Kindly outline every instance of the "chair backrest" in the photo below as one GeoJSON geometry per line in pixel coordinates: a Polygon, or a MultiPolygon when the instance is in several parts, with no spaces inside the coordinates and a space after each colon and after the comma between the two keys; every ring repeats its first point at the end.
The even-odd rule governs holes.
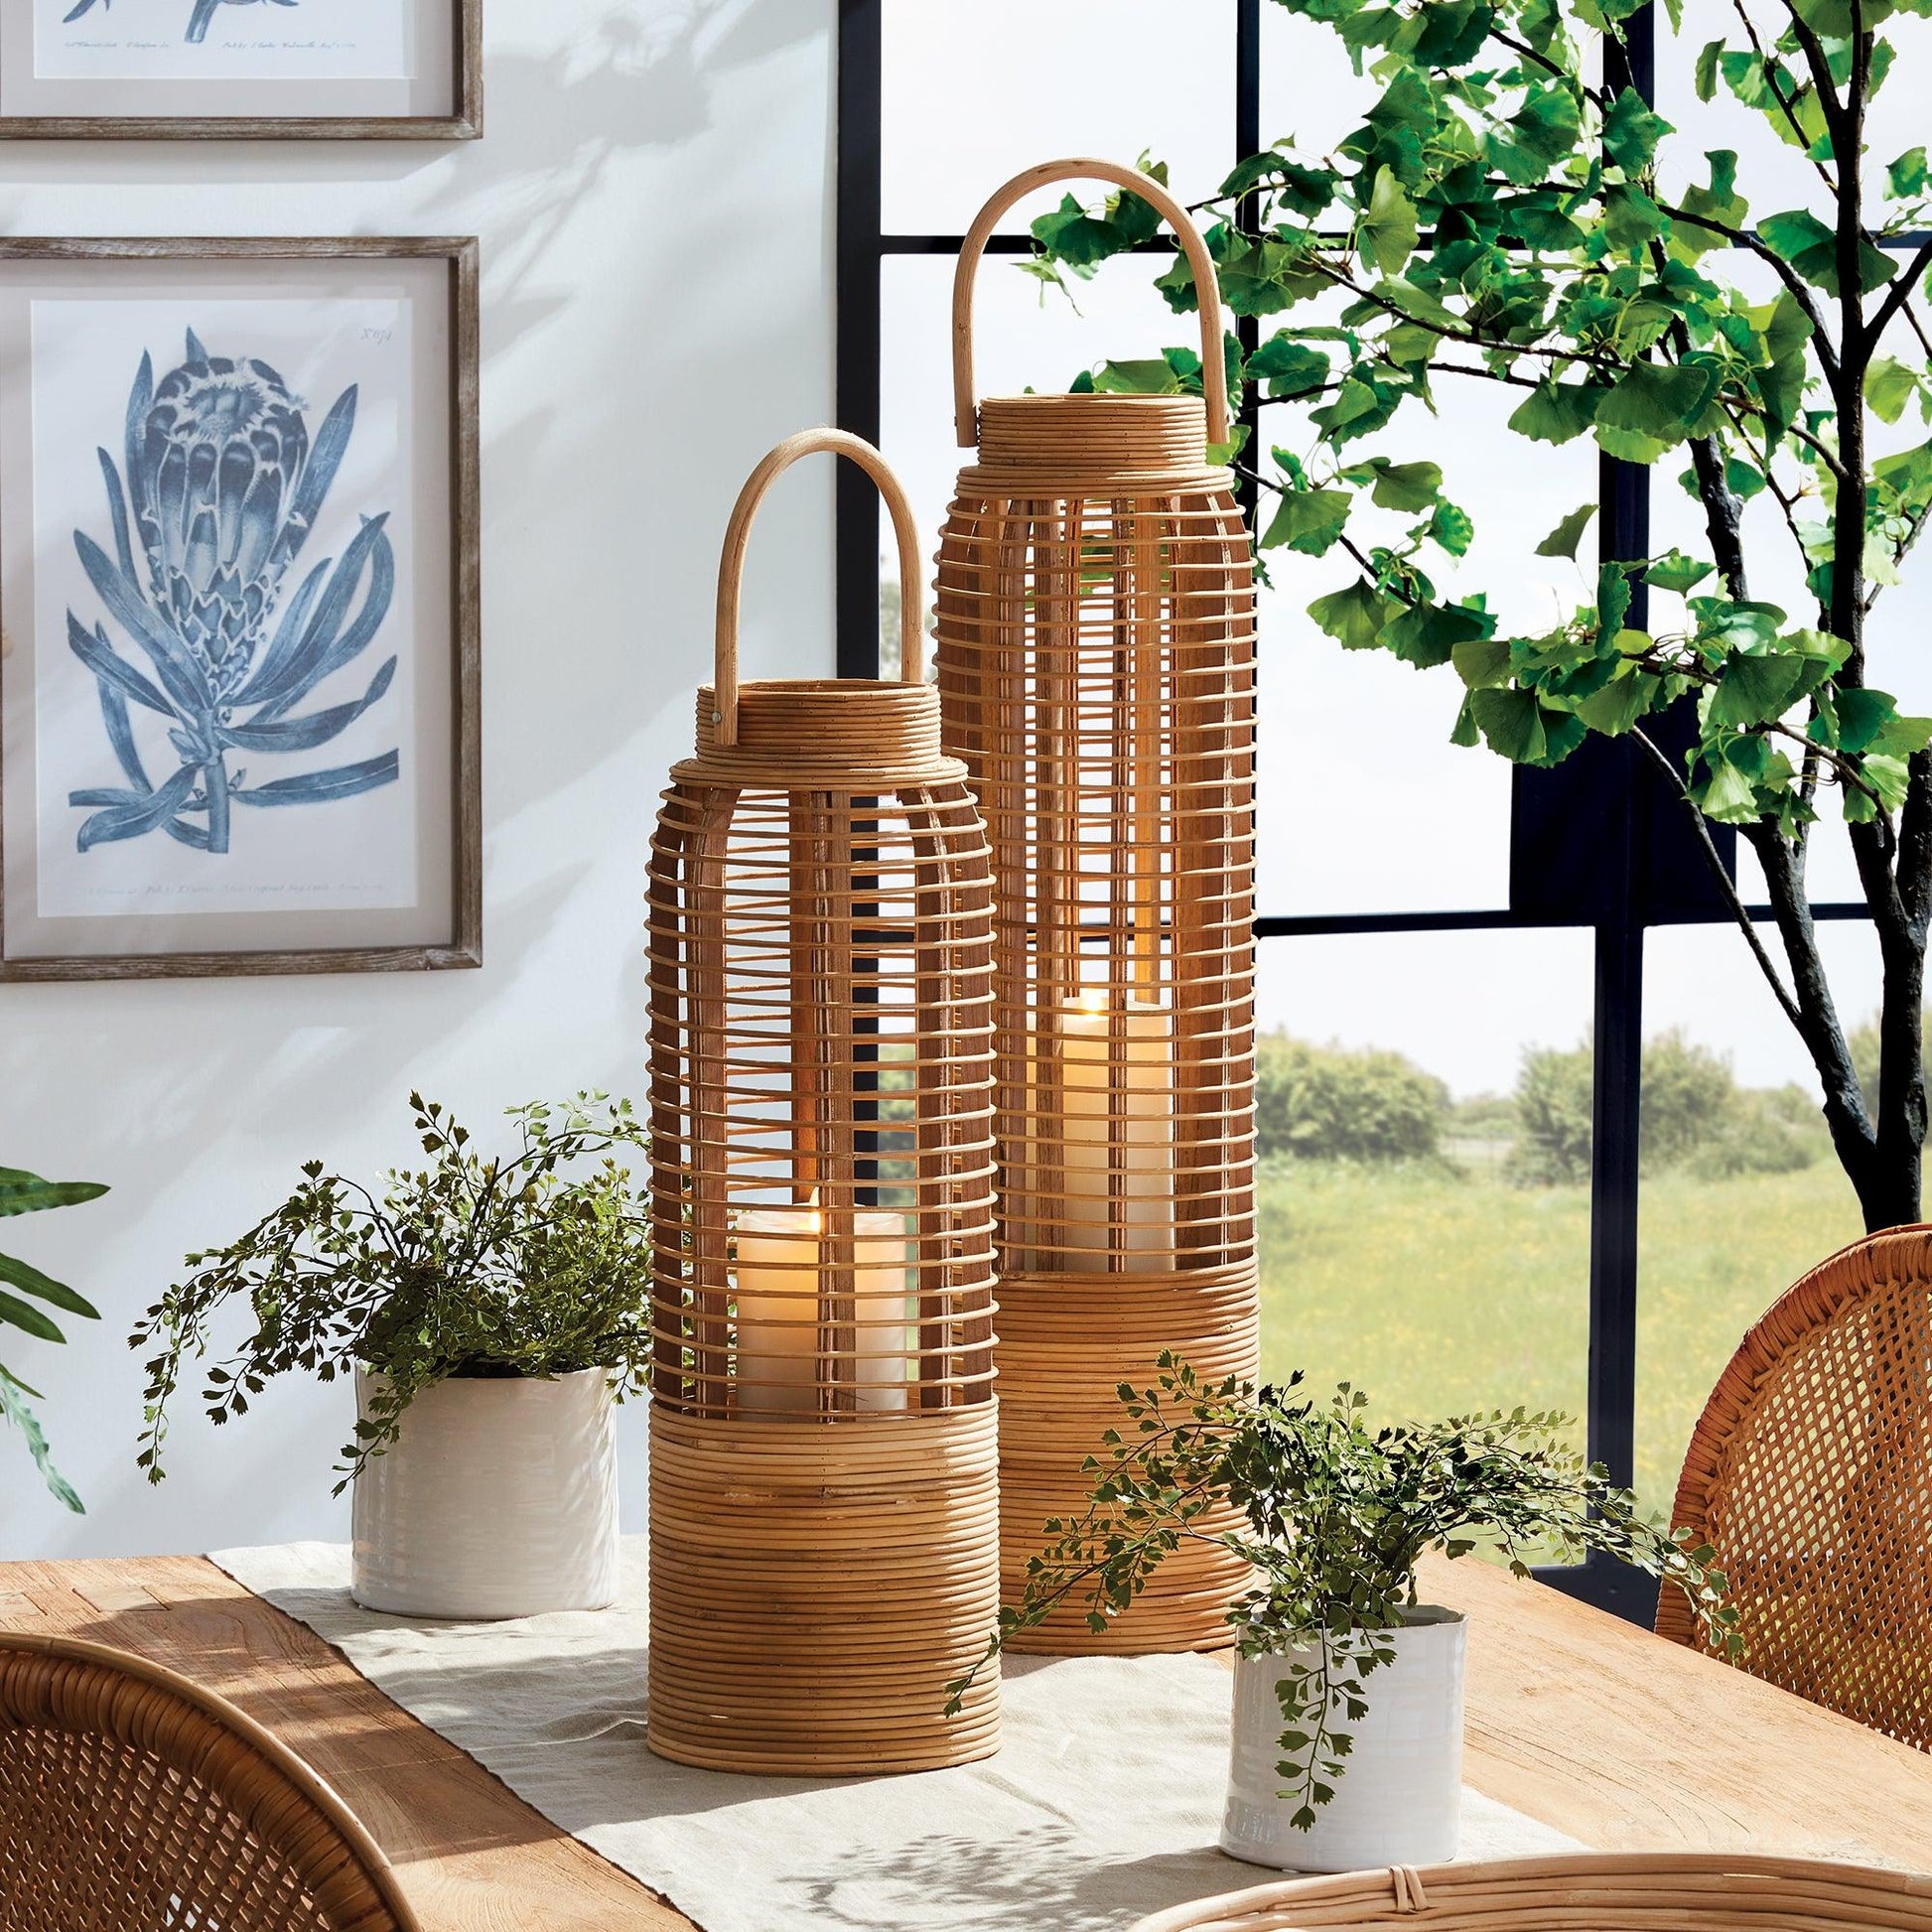
{"type": "MultiPolygon", "coordinates": [[[[1738,1615],[1745,1670],[1922,1749],[1932,1749],[1932,1227],[1914,1225],[1863,1238],[1831,1257],[1790,1288],[1746,1334],[1705,1408],[1686,1457],[1672,1520],[1713,1546],[1738,1615]]],[[[1700,1642],[1682,1592],[1666,1589],[1660,1600],[1656,1630],[1682,1643],[1700,1642]]]]}
{"type": "Polygon", "coordinates": [[[0,1919],[11,1932],[150,1932],[164,1926],[208,1928],[208,1932],[421,1932],[381,1851],[328,1785],[267,1731],[222,1699],[139,1657],[72,1639],[0,1633],[0,1919]]]}
{"type": "Polygon", "coordinates": [[[1932,1932],[1932,1878],[1839,1863],[1738,1855],[1645,1853],[1612,1855],[1586,1854],[1370,1871],[1285,1880],[1145,1917],[1131,1932],[1853,1932],[1863,1925],[1895,1932],[1932,1932]]]}

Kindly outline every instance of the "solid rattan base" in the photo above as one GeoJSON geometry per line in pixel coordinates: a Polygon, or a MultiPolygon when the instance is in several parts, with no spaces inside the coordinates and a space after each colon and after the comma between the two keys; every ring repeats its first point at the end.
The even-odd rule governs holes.
{"type": "Polygon", "coordinates": [[[650,1614],[648,1745],[658,1756],[705,1768],[776,1775],[878,1774],[942,1768],[990,1756],[1000,1745],[998,1670],[985,1671],[953,1718],[945,1716],[946,1686],[977,1663],[995,1626],[998,1598],[997,1406],[990,1401],[922,1415],[849,1418],[833,1422],[699,1420],[653,1405],[650,1429],[650,1614]]]}
{"type": "MultiPolygon", "coordinates": [[[[1124,1423],[1118,1384],[1152,1385],[1163,1349],[1173,1349],[1209,1382],[1259,1375],[1258,1271],[1250,1264],[1220,1270],[1159,1275],[1005,1275],[1001,1287],[1001,1561],[1003,1601],[1016,1603],[1025,1587],[1027,1564],[1045,1544],[1044,1522],[1082,1513],[1091,1479],[1081,1472],[1086,1457],[1103,1453],[1103,1436],[1124,1423]]],[[[1169,1557],[1137,1602],[1098,1634],[1087,1627],[1085,1603],[1070,1603],[1008,1645],[1017,1652],[1057,1655],[1127,1655],[1226,1648],[1235,1636],[1225,1621],[1228,1607],[1248,1587],[1247,1568],[1222,1551],[1194,1545],[1169,1557]]],[[[1205,1531],[1234,1527],[1239,1517],[1229,1509],[1202,1518],[1205,1531]]]]}

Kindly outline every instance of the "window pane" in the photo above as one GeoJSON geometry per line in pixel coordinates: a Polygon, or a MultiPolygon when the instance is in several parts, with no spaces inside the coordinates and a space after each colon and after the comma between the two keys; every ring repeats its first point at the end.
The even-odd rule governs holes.
{"type": "MultiPolygon", "coordinates": [[[[1737,187],[1749,201],[1752,219],[1801,207],[1823,213],[1830,204],[1823,182],[1798,147],[1780,140],[1764,117],[1740,104],[1721,80],[1710,103],[1697,99],[1694,82],[1698,54],[1708,42],[1720,38],[1727,51],[1751,51],[1732,0],[1684,0],[1679,31],[1674,36],[1660,14],[1656,98],[1659,111],[1679,131],[1662,145],[1659,171],[1667,192],[1679,189],[1687,180],[1708,181],[1707,150],[1730,149],[1739,156],[1737,187]]],[[[1878,30],[1897,53],[1893,71],[1867,106],[1866,165],[1873,172],[1925,139],[1923,88],[1914,84],[1932,48],[1932,22],[1894,13],[1878,30]]],[[[1785,10],[1764,0],[1745,0],[1763,47],[1770,48],[1789,26],[1785,10]]],[[[1802,77],[1806,69],[1802,53],[1788,62],[1802,77]]]]}
{"type": "MultiPolygon", "coordinates": [[[[1276,548],[1267,555],[1275,589],[1264,597],[1261,637],[1261,727],[1268,747],[1261,791],[1260,903],[1264,915],[1501,907],[1507,903],[1511,781],[1508,763],[1484,748],[1456,748],[1449,739],[1464,689],[1449,665],[1421,671],[1378,650],[1344,651],[1306,615],[1310,600],[1355,581],[1357,568],[1339,548],[1316,560],[1276,548]]],[[[1525,443],[1504,428],[1517,394],[1476,378],[1443,374],[1435,380],[1436,416],[1411,404],[1388,430],[1348,446],[1345,459],[1438,460],[1448,493],[1474,521],[1474,540],[1460,562],[1432,547],[1422,560],[1441,598],[1484,594],[1506,630],[1545,631],[1593,594],[1593,534],[1587,534],[1578,563],[1533,554],[1564,513],[1595,498],[1597,468],[1593,448],[1581,441],[1559,448],[1525,443]]],[[[1415,518],[1362,505],[1352,514],[1349,534],[1362,544],[1399,539],[1415,518]]],[[[1305,456],[1311,440],[1299,406],[1266,408],[1263,435],[1305,456]]]]}
{"type": "Polygon", "coordinates": [[[1263,755],[1258,793],[1258,902],[1263,915],[1493,908],[1507,903],[1511,781],[1507,764],[1484,750],[1463,750],[1448,742],[1461,694],[1452,672],[1422,673],[1381,651],[1345,652],[1305,615],[1311,597],[1348,581],[1331,570],[1326,582],[1306,583],[1304,570],[1274,570],[1277,587],[1260,598],[1259,696],[1263,755]]]}
{"type": "Polygon", "coordinates": [[[1293,145],[1299,153],[1311,158],[1326,156],[1359,125],[1384,89],[1373,77],[1355,72],[1347,51],[1334,25],[1290,12],[1278,5],[1262,6],[1262,69],[1260,129],[1264,142],[1293,145]]]}
{"type": "MultiPolygon", "coordinates": [[[[1078,308],[1023,273],[1011,258],[989,257],[980,270],[975,307],[975,368],[981,395],[1064,390],[1077,373],[1107,359],[1150,358],[1168,345],[1199,344],[1197,319],[1173,314],[1152,285],[1164,264],[1137,256],[1104,263],[1092,281],[1076,284],[1078,308]]],[[[932,557],[960,468],[973,458],[957,447],[952,417],[950,306],[955,260],[948,256],[889,256],[882,268],[881,444],[907,490],[932,557]]],[[[897,577],[897,558],[882,558],[885,582],[897,577]]]]}
{"type": "MultiPolygon", "coordinates": [[[[931,0],[885,0],[883,16],[883,217],[887,233],[960,233],[998,185],[1035,163],[1084,154],[1132,164],[1144,151],[1170,164],[1176,187],[1189,202],[1214,191],[1233,164],[1235,0],[975,0],[972,6],[935,6],[931,0]]],[[[1064,190],[1015,211],[1002,226],[1018,233],[1064,190]]]]}
{"type": "Polygon", "coordinates": [[[1368,1392],[1377,1418],[1433,1419],[1480,1408],[1555,1408],[1582,1418],[1587,1394],[1591,936],[1583,930],[1275,938],[1260,948],[1263,1371],[1276,1379],[1301,1366],[1317,1392],[1345,1379],[1368,1392]]]}
{"type": "MultiPolygon", "coordinates": [[[[1861,1232],[1861,1218],[1819,1113],[1821,1088],[1804,1051],[1733,926],[1655,928],[1646,940],[1646,1058],[1640,1206],[1636,1453],[1637,1488],[1645,1506],[1667,1515],[1693,1429],[1709,1395],[1746,1327],[1802,1273],[1861,1232]]],[[[1854,1027],[1876,1011],[1879,967],[1870,928],[1845,922],[1823,926],[1821,939],[1840,1012],[1854,1027]]],[[[1762,929],[1775,955],[1775,933],[1762,929]]]]}

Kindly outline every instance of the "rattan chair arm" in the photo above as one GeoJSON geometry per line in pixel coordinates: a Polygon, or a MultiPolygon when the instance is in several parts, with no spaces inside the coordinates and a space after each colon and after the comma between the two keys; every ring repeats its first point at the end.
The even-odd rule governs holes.
{"type": "Polygon", "coordinates": [[[1229,410],[1218,280],[1206,243],[1184,206],[1159,182],[1140,170],[1091,157],[1056,160],[1030,168],[1001,187],[979,212],[963,241],[955,273],[952,318],[955,419],[959,447],[972,449],[979,439],[972,326],[974,293],[979,263],[997,224],[1014,205],[1040,187],[1078,178],[1105,181],[1132,193],[1152,205],[1173,229],[1194,273],[1200,319],[1202,374],[1209,442],[1222,445],[1229,438],[1229,410]]]}
{"type": "Polygon", "coordinates": [[[1932,1928],[1932,1878],[1847,1863],[1738,1854],[1658,1852],[1569,1855],[1293,1878],[1173,1908],[1138,1921],[1131,1932],[1343,1932],[1402,1924],[1423,1932],[1552,1932],[1607,1926],[1669,1926],[1680,1932],[1849,1932],[1862,1927],[1917,1932],[1932,1928]]]}
{"type": "MultiPolygon", "coordinates": [[[[226,1700],[171,1670],[135,1654],[70,1637],[0,1631],[0,1726],[8,1721],[9,1707],[32,1702],[15,1713],[16,1722],[36,1716],[55,1723],[77,1716],[58,1679],[63,1665],[99,1673],[99,1684],[88,1689],[85,1714],[95,1726],[140,1744],[217,1788],[236,1814],[263,1837],[299,1855],[299,1838],[334,1840],[349,1857],[345,1878],[367,1886],[388,1916],[365,1920],[374,1932],[421,1932],[420,1922],[403,1895],[384,1852],[332,1786],[275,1735],[226,1700]],[[7,1652],[44,1661],[25,1684],[4,1669],[7,1652]],[[192,1742],[181,1722],[184,1709],[209,1726],[209,1734],[192,1742]]],[[[318,1848],[309,1848],[308,1869],[321,1870],[318,1848]]]]}

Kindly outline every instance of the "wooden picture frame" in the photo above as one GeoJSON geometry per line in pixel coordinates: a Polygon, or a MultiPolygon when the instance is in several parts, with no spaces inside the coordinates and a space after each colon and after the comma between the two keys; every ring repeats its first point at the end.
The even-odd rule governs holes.
{"type": "MultiPolygon", "coordinates": [[[[480,379],[479,248],[475,237],[0,238],[0,982],[460,969],[482,965],[480,379]],[[109,812],[138,811],[143,794],[51,791],[63,765],[44,779],[38,764],[53,700],[36,689],[45,660],[48,691],[65,678],[64,707],[53,715],[78,718],[69,652],[95,680],[107,737],[118,755],[129,738],[129,707],[107,687],[123,685],[135,697],[134,716],[152,749],[161,726],[150,714],[163,667],[135,648],[144,618],[111,577],[111,550],[149,613],[176,608],[161,600],[154,545],[165,545],[161,468],[188,437],[185,415],[156,416],[173,397],[182,409],[183,385],[254,380],[290,451],[284,491],[264,514],[276,533],[268,564],[247,580],[261,615],[240,644],[210,643],[207,623],[191,635],[187,627],[168,633],[194,649],[205,666],[213,650],[245,648],[235,675],[259,685],[283,631],[309,653],[301,696],[258,704],[245,718],[221,714],[243,736],[206,740],[180,809],[150,827],[171,832],[176,845],[239,859],[240,843],[227,844],[229,800],[303,809],[234,814],[232,823],[303,825],[353,808],[368,813],[372,794],[408,825],[420,906],[389,897],[336,911],[325,897],[265,912],[248,899],[247,910],[169,910],[168,893],[208,890],[178,885],[115,889],[162,895],[162,912],[143,902],[138,916],[116,910],[96,922],[110,941],[144,918],[170,936],[162,948],[103,943],[79,917],[58,918],[42,889],[26,916],[18,916],[42,878],[43,856],[77,875],[78,863],[68,858],[67,823],[58,835],[43,830],[49,796],[67,800],[77,811],[106,803],[109,812]],[[149,414],[109,390],[96,407],[90,364],[72,366],[90,328],[179,353],[159,317],[195,305],[228,319],[226,334],[308,328],[325,371],[315,396],[293,362],[285,386],[273,363],[205,348],[191,325],[183,367],[141,353],[135,393],[153,395],[149,414]],[[395,714],[372,713],[372,729],[410,732],[408,763],[400,746],[359,764],[316,772],[311,747],[327,741],[276,742],[263,757],[272,761],[302,752],[312,767],[278,782],[257,779],[249,799],[225,765],[244,739],[251,757],[260,753],[262,718],[283,722],[283,711],[322,704],[334,718],[377,654],[378,639],[391,653],[361,709],[394,695],[395,714]],[[109,507],[88,512],[69,545],[51,540],[65,531],[65,506],[74,499],[73,443],[58,444],[64,494],[49,486],[51,514],[38,489],[47,416],[60,416],[50,397],[83,397],[89,437],[102,414],[114,419],[93,456],[107,483],[109,507]],[[365,325],[396,312],[401,373],[392,364],[373,389],[359,377],[339,391],[340,369],[389,349],[389,335],[365,325]],[[180,933],[224,918],[247,937],[198,946],[180,943],[180,933]],[[96,641],[139,668],[150,689],[145,697],[93,649],[96,641]],[[22,930],[87,933],[87,943],[52,947],[22,930]],[[60,635],[59,602],[76,583],[88,632],[68,600],[65,639],[60,635]],[[399,496],[407,515],[398,516],[392,544],[388,496],[399,496]],[[273,934],[284,923],[300,928],[300,938],[275,944],[273,934]],[[352,498],[351,488],[371,489],[371,473],[388,494],[352,498]],[[294,558],[314,531],[317,550],[335,554],[294,558]],[[123,451],[131,517],[115,471],[123,451]],[[217,845],[212,797],[219,794],[224,831],[217,845]],[[392,472],[380,469],[392,441],[399,456],[392,472]],[[447,359],[446,379],[418,378],[447,359]],[[447,434],[447,463],[433,444],[447,434]]],[[[352,871],[337,853],[390,852],[361,819],[340,815],[327,839],[300,833],[307,846],[335,841],[337,851],[320,863],[352,871]]],[[[191,769],[190,718],[162,718],[182,768],[145,796],[155,799],[191,769]]],[[[182,860],[160,839],[143,847],[179,881],[182,860]]],[[[150,833],[105,832],[116,853],[141,845],[150,833]]],[[[131,773],[145,775],[140,746],[121,760],[131,773]]],[[[126,353],[98,365],[125,381],[126,353]]],[[[99,745],[89,743],[88,773],[98,771],[99,745]]],[[[294,890],[278,881],[239,892],[294,890]]],[[[191,558],[170,581],[195,578],[191,558]]],[[[225,656],[207,675],[225,677],[225,656]]],[[[91,850],[83,837],[72,842],[81,856],[91,850]]]]}
{"type": "MultiPolygon", "coordinates": [[[[7,62],[31,46],[35,23],[27,17],[28,0],[7,0],[6,18],[0,21],[0,140],[138,139],[473,140],[483,132],[483,0],[419,0],[423,5],[449,9],[448,42],[438,32],[433,56],[440,81],[447,79],[448,108],[430,110],[414,103],[397,111],[264,112],[173,111],[8,111],[7,62]]],[[[237,94],[248,90],[248,81],[194,82],[200,87],[232,85],[237,94]]],[[[183,91],[178,81],[151,82],[180,101],[183,91]]],[[[56,84],[71,95],[88,83],[65,81],[56,84]]],[[[307,84],[342,87],[344,82],[326,80],[307,84]]],[[[56,4],[58,0],[34,0],[34,4],[56,4]]]]}

